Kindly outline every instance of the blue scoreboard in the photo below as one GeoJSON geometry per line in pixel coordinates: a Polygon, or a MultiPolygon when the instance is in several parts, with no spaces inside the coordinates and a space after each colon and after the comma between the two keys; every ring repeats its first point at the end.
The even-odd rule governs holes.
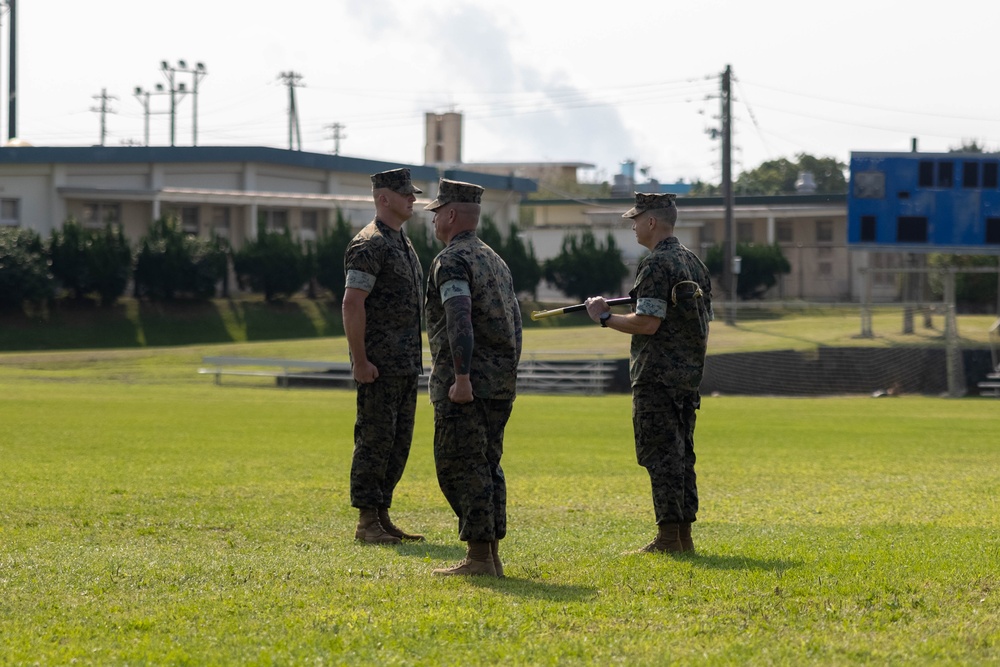
{"type": "Polygon", "coordinates": [[[1000,153],[882,153],[858,152],[851,155],[848,203],[848,245],[856,249],[904,252],[937,252],[1000,255],[1000,153]]]}

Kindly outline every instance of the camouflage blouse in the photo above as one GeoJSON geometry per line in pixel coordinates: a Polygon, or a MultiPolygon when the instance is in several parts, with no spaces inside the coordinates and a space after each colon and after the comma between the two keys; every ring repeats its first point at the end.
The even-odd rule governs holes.
{"type": "Polygon", "coordinates": [[[630,374],[632,386],[658,384],[680,391],[698,391],[702,379],[710,322],[713,318],[709,272],[702,261],[673,236],[662,241],[639,263],[634,287],[629,294],[636,299],[635,313],[657,316],[663,321],[653,335],[632,335],[630,355],[630,374]]]}
{"type": "Polygon", "coordinates": [[[479,398],[500,399],[513,399],[516,393],[516,373],[521,351],[521,317],[509,269],[503,260],[472,231],[459,233],[434,260],[430,270],[425,298],[427,329],[432,358],[432,371],[429,380],[431,402],[447,399],[449,387],[454,383],[454,364],[448,334],[447,319],[440,288],[452,281],[466,282],[471,292],[474,343],[470,377],[474,395],[479,398]]]}
{"type": "Polygon", "coordinates": [[[362,229],[349,244],[345,253],[344,265],[347,276],[346,286],[363,290],[369,293],[365,303],[366,322],[365,335],[365,348],[368,358],[379,370],[380,375],[418,375],[422,373],[421,306],[422,269],[411,243],[404,234],[375,219],[362,229]]]}

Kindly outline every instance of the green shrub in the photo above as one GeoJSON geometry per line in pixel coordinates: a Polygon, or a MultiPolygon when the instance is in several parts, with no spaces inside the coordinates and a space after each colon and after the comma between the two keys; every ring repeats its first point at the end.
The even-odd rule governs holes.
{"type": "Polygon", "coordinates": [[[599,244],[591,231],[586,230],[578,238],[574,233],[564,237],[560,254],[546,261],[544,267],[545,279],[568,295],[582,301],[592,295],[617,295],[621,288],[621,282],[628,272],[627,268],[622,259],[622,252],[617,246],[612,235],[608,233],[605,244],[599,244]]]}
{"type": "Polygon", "coordinates": [[[90,239],[90,233],[72,217],[64,222],[61,230],[54,231],[49,242],[49,255],[51,262],[51,273],[59,284],[75,299],[82,299],[90,290],[87,266],[87,249],[90,239]]]}
{"type": "Polygon", "coordinates": [[[263,294],[268,302],[292,295],[301,289],[308,279],[308,272],[302,249],[291,237],[290,232],[271,232],[260,230],[256,239],[245,244],[243,248],[233,254],[233,262],[238,281],[243,289],[249,288],[254,292],[263,294]]]}
{"type": "MultiPolygon", "coordinates": [[[[770,245],[737,244],[736,252],[741,259],[741,270],[737,282],[737,296],[742,299],[761,299],[767,291],[777,283],[778,275],[787,274],[791,271],[789,262],[784,256],[780,247],[777,243],[770,245]]],[[[705,261],[707,267],[712,275],[717,277],[721,275],[724,262],[724,253],[721,243],[709,248],[705,261]]]]}
{"type": "Polygon", "coordinates": [[[55,231],[50,239],[49,248],[52,273],[61,285],[70,292],[73,298],[80,299],[93,292],[98,294],[101,305],[111,306],[124,294],[131,272],[132,257],[130,247],[120,226],[107,224],[102,232],[86,230],[72,217],[64,223],[61,231],[55,231]]]}
{"type": "Polygon", "coordinates": [[[40,305],[54,297],[54,282],[50,273],[44,247],[39,235],[28,229],[0,227],[0,308],[20,308],[26,303],[40,305]]]}
{"type": "Polygon", "coordinates": [[[199,299],[210,298],[216,294],[216,285],[225,277],[227,264],[225,249],[218,240],[209,241],[184,234],[175,218],[161,218],[153,223],[148,234],[142,239],[136,258],[134,276],[137,296],[158,300],[170,300],[182,295],[199,299]]]}
{"type": "Polygon", "coordinates": [[[319,285],[330,291],[336,301],[342,298],[345,288],[344,254],[353,236],[350,224],[343,216],[342,212],[338,208],[335,224],[331,230],[325,230],[316,244],[316,277],[319,285]]]}
{"type": "Polygon", "coordinates": [[[91,290],[98,293],[101,306],[111,306],[124,294],[131,274],[132,254],[130,246],[120,225],[108,225],[102,231],[93,233],[86,257],[91,290]]]}

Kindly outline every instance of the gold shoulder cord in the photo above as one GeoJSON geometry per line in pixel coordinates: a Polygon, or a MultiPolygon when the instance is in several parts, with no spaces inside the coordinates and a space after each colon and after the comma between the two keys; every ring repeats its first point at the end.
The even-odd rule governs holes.
{"type": "Polygon", "coordinates": [[[675,284],[671,291],[671,301],[673,305],[677,306],[677,289],[681,286],[687,284],[694,285],[695,289],[690,298],[699,298],[703,297],[703,292],[699,284],[694,281],[686,280],[685,281],[681,281],[675,284]]]}

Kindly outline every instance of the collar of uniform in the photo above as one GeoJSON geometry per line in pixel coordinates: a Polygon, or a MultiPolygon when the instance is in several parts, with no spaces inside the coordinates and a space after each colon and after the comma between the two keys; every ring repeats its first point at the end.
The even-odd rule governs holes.
{"type": "Polygon", "coordinates": [[[376,226],[383,235],[387,235],[393,238],[397,238],[401,236],[401,230],[396,230],[391,227],[376,217],[375,220],[376,226]]]}
{"type": "Polygon", "coordinates": [[[476,238],[476,234],[474,230],[466,230],[455,235],[450,241],[449,245],[459,242],[467,241],[476,238]]]}
{"type": "Polygon", "coordinates": [[[664,239],[657,244],[654,248],[665,248],[669,245],[676,244],[680,244],[679,239],[675,236],[671,236],[665,239],[664,239]]]}

